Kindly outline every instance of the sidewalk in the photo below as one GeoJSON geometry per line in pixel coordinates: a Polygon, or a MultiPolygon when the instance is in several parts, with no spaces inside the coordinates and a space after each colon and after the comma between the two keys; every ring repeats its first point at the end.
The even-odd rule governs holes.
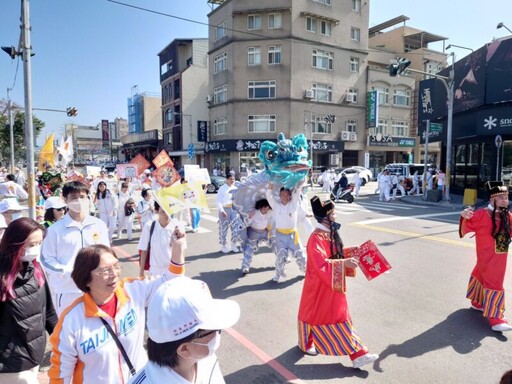
{"type": "MultiPolygon", "coordinates": [[[[461,195],[450,194],[450,201],[442,200],[438,202],[432,202],[424,200],[423,195],[417,196],[413,196],[409,195],[401,197],[400,200],[409,204],[419,205],[426,206],[431,206],[456,210],[461,211],[468,206],[463,204],[463,196],[461,195]]],[[[478,199],[474,207],[478,207],[485,203],[482,199],[478,199]]]]}

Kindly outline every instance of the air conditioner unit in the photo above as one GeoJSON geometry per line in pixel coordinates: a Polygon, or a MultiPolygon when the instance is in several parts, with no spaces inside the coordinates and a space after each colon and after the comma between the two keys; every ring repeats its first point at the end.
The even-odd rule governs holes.
{"type": "Polygon", "coordinates": [[[313,99],[314,97],[314,91],[311,89],[309,89],[304,91],[304,98],[307,99],[313,99]]]}
{"type": "Polygon", "coordinates": [[[341,140],[344,141],[348,141],[350,140],[350,136],[351,132],[347,131],[341,131],[341,140]]]}
{"type": "Polygon", "coordinates": [[[350,135],[350,141],[357,141],[357,133],[353,132],[351,132],[350,135]]]}
{"type": "Polygon", "coordinates": [[[206,97],[206,101],[209,105],[210,104],[213,102],[213,99],[211,95],[207,95],[206,97]]]}
{"type": "Polygon", "coordinates": [[[347,93],[346,96],[346,102],[349,103],[354,103],[356,102],[356,98],[357,96],[353,93],[347,93]]]}

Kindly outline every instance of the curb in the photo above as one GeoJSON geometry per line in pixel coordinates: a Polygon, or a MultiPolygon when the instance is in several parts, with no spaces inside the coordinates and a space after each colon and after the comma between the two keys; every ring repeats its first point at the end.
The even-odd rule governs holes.
{"type": "MultiPolygon", "coordinates": [[[[456,210],[462,210],[467,206],[458,202],[456,203],[448,201],[431,202],[423,200],[423,197],[404,196],[400,200],[408,204],[424,206],[429,206],[442,208],[446,208],[456,210]]],[[[477,207],[480,202],[477,202],[477,207]]]]}

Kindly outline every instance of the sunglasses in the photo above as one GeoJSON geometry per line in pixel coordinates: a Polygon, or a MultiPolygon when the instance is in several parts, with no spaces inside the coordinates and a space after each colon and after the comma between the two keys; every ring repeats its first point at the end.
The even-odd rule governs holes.
{"type": "Polygon", "coordinates": [[[60,212],[61,211],[66,210],[66,207],[62,207],[60,208],[54,208],[55,210],[60,212]]]}

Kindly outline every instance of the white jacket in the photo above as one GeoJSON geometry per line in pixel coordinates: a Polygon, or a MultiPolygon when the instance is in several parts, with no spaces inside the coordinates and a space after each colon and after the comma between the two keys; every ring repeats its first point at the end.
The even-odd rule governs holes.
{"type": "Polygon", "coordinates": [[[145,326],[145,308],[160,285],[171,278],[184,274],[184,267],[171,264],[168,273],[155,280],[150,280],[126,278],[121,281],[115,292],[118,301],[115,321],[98,308],[91,296],[87,293],[78,299],[62,313],[50,339],[52,346],[51,368],[48,372],[50,383],[97,384],[101,383],[118,384],[127,383],[131,375],[129,369],[116,344],[99,318],[103,317],[116,333],[136,371],[140,371],[147,361],[147,354],[143,347],[145,326]]]}

